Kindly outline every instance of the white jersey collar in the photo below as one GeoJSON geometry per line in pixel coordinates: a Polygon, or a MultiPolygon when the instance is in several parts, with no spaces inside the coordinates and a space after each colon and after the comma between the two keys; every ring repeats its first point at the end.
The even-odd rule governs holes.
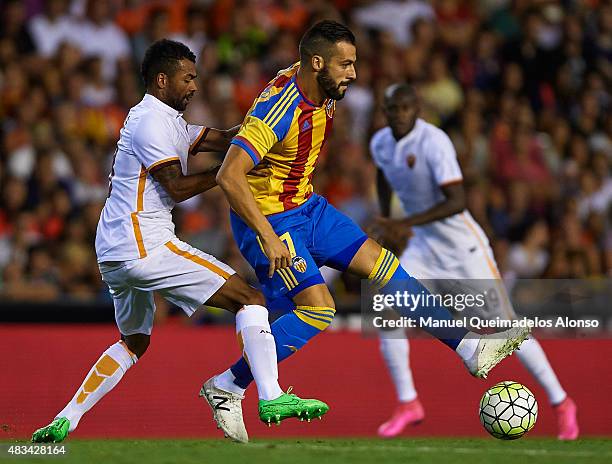
{"type": "Polygon", "coordinates": [[[160,100],[156,97],[148,93],[145,93],[143,100],[146,104],[159,110],[175,118],[181,117],[183,113],[179,112],[173,108],[169,106],[160,100]]]}
{"type": "Polygon", "coordinates": [[[417,118],[413,127],[411,131],[407,133],[407,134],[397,141],[398,145],[400,143],[405,143],[416,137],[419,132],[424,121],[420,118],[417,118]]]}

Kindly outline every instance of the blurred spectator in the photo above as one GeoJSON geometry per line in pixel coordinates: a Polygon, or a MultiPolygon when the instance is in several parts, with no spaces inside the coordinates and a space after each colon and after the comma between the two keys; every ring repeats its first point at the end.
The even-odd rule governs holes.
{"type": "Polygon", "coordinates": [[[391,33],[396,43],[401,46],[405,46],[411,43],[412,38],[410,34],[412,23],[419,18],[433,18],[434,12],[431,6],[426,1],[416,0],[379,0],[355,10],[354,15],[354,19],[357,23],[366,28],[384,31],[391,33]]]}
{"type": "Polygon", "coordinates": [[[437,53],[429,57],[429,70],[427,79],[423,84],[421,88],[422,97],[431,118],[442,123],[446,122],[459,108],[463,101],[463,92],[461,87],[457,81],[449,71],[446,57],[441,53],[437,53]]]}
{"type": "Polygon", "coordinates": [[[206,13],[201,7],[195,6],[190,6],[186,12],[186,31],[173,34],[169,37],[175,40],[180,41],[189,47],[193,51],[196,56],[196,63],[199,61],[202,51],[208,40],[207,35],[206,13]]]}
{"type": "Polygon", "coordinates": [[[548,265],[549,256],[546,250],[549,242],[549,238],[548,227],[545,221],[539,220],[528,228],[524,240],[515,244],[510,248],[506,264],[506,269],[514,274],[515,278],[535,278],[541,275],[548,265]]]}
{"type": "Polygon", "coordinates": [[[68,15],[68,0],[48,0],[43,4],[45,5],[44,12],[33,17],[30,21],[30,31],[36,47],[37,52],[42,56],[47,58],[54,56],[62,43],[67,42],[78,42],[80,38],[80,29],[75,19],[68,15]]]}
{"type": "Polygon", "coordinates": [[[102,75],[106,80],[111,81],[115,78],[118,69],[126,69],[129,64],[130,49],[126,34],[113,22],[110,0],[88,0],[86,5],[85,18],[81,23],[79,29],[78,45],[86,57],[99,57],[102,61],[102,75]]]}
{"type": "Polygon", "coordinates": [[[26,12],[22,0],[6,0],[0,8],[1,13],[0,18],[0,39],[4,39],[4,46],[14,46],[17,53],[21,55],[27,55],[31,54],[36,50],[31,33],[28,29],[26,21],[26,12]]]}

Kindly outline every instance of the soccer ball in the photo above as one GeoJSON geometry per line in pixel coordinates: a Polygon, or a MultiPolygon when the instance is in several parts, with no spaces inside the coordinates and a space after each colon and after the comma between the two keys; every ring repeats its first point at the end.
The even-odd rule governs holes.
{"type": "Polygon", "coordinates": [[[495,385],[485,392],[480,402],[479,411],[480,420],[484,428],[495,438],[506,440],[518,439],[534,427],[537,418],[538,410],[537,402],[531,391],[520,383],[513,381],[504,381],[495,385]]]}

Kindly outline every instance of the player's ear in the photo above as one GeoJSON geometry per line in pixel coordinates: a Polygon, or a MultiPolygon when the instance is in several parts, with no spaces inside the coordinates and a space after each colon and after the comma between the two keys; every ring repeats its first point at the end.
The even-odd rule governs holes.
{"type": "Polygon", "coordinates": [[[156,82],[159,88],[165,88],[167,85],[168,80],[168,76],[164,73],[158,73],[156,77],[156,82]]]}
{"type": "Polygon", "coordinates": [[[323,57],[319,55],[313,55],[311,59],[311,64],[314,71],[317,72],[321,71],[324,67],[325,63],[323,57]]]}

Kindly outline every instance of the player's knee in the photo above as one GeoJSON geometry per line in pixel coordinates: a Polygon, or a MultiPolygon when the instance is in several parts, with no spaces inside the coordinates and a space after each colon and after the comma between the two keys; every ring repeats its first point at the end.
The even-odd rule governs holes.
{"type": "Polygon", "coordinates": [[[240,305],[255,305],[266,306],[266,302],[265,298],[261,292],[245,284],[245,288],[241,289],[239,296],[239,301],[240,305]]]}
{"type": "Polygon", "coordinates": [[[247,282],[240,278],[233,282],[233,290],[231,293],[231,298],[239,308],[245,305],[258,305],[265,306],[265,299],[262,293],[249,285],[247,282]]]}
{"type": "Polygon", "coordinates": [[[321,331],[325,330],[332,322],[336,312],[334,306],[317,306],[297,305],[294,311],[295,315],[301,320],[307,324],[321,331]]]}
{"type": "Polygon", "coordinates": [[[133,353],[139,358],[141,358],[147,350],[149,346],[150,342],[150,335],[142,334],[134,334],[132,335],[124,336],[123,334],[121,338],[129,350],[133,353]]]}
{"type": "Polygon", "coordinates": [[[381,250],[372,270],[367,278],[377,287],[380,288],[385,286],[392,278],[399,279],[406,279],[410,277],[401,266],[399,260],[392,252],[382,247],[381,250]]]}

